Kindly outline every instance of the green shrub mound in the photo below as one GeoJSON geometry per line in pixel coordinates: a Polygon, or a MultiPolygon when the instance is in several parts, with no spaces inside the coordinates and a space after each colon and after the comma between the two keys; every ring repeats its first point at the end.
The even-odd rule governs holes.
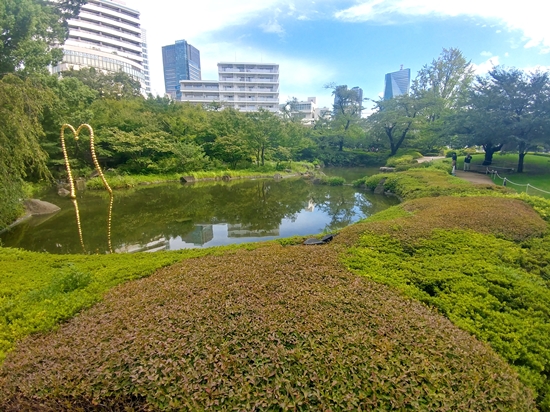
{"type": "Polygon", "coordinates": [[[536,390],[538,406],[545,411],[550,410],[550,387],[548,377],[550,373],[550,266],[550,238],[546,233],[544,222],[531,208],[519,200],[502,198],[448,197],[414,200],[395,207],[393,212],[387,214],[392,220],[377,220],[348,228],[351,233],[342,233],[335,241],[356,245],[341,255],[350,270],[376,281],[399,289],[406,295],[436,308],[456,325],[488,343],[519,372],[522,381],[536,390]]]}
{"type": "Polygon", "coordinates": [[[13,248],[0,248],[0,363],[4,360],[6,353],[13,349],[17,341],[32,333],[49,331],[63,321],[71,318],[81,311],[99,301],[107,290],[123,282],[148,276],[157,269],[188,258],[216,253],[235,248],[235,246],[227,246],[222,248],[197,249],[158,253],[95,255],[58,255],[31,252],[13,248]]]}
{"type": "Polygon", "coordinates": [[[450,161],[447,163],[438,163],[431,165],[427,163],[419,164],[419,168],[414,168],[396,173],[385,173],[359,179],[353,182],[354,186],[365,186],[373,191],[384,178],[384,190],[393,193],[403,199],[413,199],[425,197],[431,197],[455,195],[460,194],[487,194],[487,192],[492,192],[500,194],[511,193],[506,187],[486,184],[473,184],[465,180],[450,175],[451,167],[450,161]]]}
{"type": "Polygon", "coordinates": [[[240,250],[233,254],[185,260],[179,264],[159,270],[155,275],[116,287],[99,303],[50,334],[29,337],[9,354],[0,373],[0,409],[5,411],[36,410],[384,410],[444,411],[535,410],[531,392],[519,382],[516,375],[492,350],[423,305],[401,297],[384,286],[350,274],[338,262],[336,250],[329,245],[318,247],[269,245],[255,250],[240,250]]]}

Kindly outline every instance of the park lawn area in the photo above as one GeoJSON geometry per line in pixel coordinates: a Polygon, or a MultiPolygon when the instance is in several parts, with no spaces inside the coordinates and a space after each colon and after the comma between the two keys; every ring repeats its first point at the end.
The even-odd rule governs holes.
{"type": "MultiPolygon", "coordinates": [[[[519,193],[526,193],[530,195],[550,198],[550,155],[529,153],[524,157],[524,172],[520,173],[510,172],[499,172],[499,176],[496,176],[494,180],[497,185],[503,185],[503,178],[507,178],[507,187],[519,193]],[[527,184],[534,187],[527,187],[527,184]]],[[[493,158],[492,166],[505,167],[517,169],[518,158],[518,154],[504,154],[496,153],[493,158]]],[[[484,154],[474,154],[472,164],[481,164],[484,158],[484,154]]],[[[463,167],[463,157],[458,159],[458,167],[461,171],[463,167]]]]}

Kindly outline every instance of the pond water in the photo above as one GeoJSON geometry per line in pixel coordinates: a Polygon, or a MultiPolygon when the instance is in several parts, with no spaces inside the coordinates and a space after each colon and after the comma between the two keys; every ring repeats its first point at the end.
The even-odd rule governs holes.
{"type": "Polygon", "coordinates": [[[397,199],[346,186],[319,186],[298,178],[278,180],[269,179],[186,184],[172,183],[145,186],[115,191],[112,211],[111,248],[108,241],[108,227],[109,195],[103,191],[77,191],[77,200],[82,232],[82,248],[73,203],[70,199],[59,197],[54,191],[44,194],[41,199],[57,205],[62,209],[55,214],[31,218],[0,235],[2,246],[60,254],[75,253],[94,253],[172,250],[185,248],[206,247],[236,243],[261,241],[296,235],[307,235],[332,232],[398,203],[397,199]]]}

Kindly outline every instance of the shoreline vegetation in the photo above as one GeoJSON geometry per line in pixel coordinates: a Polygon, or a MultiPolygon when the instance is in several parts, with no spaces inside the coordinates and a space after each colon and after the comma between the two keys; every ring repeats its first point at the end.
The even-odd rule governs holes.
{"type": "Polygon", "coordinates": [[[304,246],[302,236],[262,243],[150,254],[116,255],[60,256],[0,248],[0,259],[7,274],[0,281],[3,299],[0,303],[0,352],[4,360],[0,374],[0,406],[7,411],[41,406],[90,409],[90,405],[166,410],[208,407],[221,410],[234,408],[341,409],[357,405],[367,408],[426,410],[550,410],[550,349],[549,237],[550,200],[519,194],[503,186],[471,184],[450,175],[446,160],[401,171],[370,176],[354,183],[371,188],[380,186],[400,197],[404,202],[342,230],[332,243],[322,246],[304,246]]]}

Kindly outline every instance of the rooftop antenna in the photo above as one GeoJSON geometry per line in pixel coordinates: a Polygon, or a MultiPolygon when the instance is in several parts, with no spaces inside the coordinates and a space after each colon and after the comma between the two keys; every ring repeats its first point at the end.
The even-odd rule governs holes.
{"type": "Polygon", "coordinates": [[[403,64],[400,65],[400,70],[403,70],[403,64]]]}

